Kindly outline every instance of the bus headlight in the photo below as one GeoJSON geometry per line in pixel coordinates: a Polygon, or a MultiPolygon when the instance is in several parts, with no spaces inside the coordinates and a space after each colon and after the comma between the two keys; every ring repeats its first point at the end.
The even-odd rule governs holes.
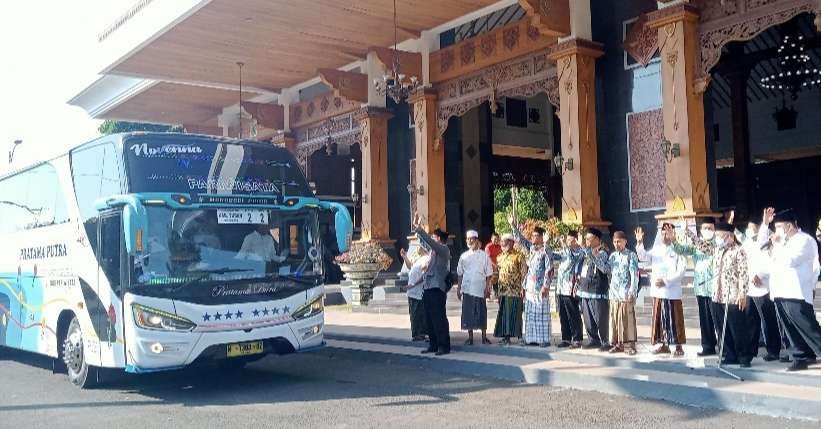
{"type": "Polygon", "coordinates": [[[301,306],[292,312],[292,316],[295,320],[307,318],[318,314],[322,312],[324,307],[323,302],[323,295],[320,294],[313,299],[309,302],[301,306]]]}
{"type": "Polygon", "coordinates": [[[192,331],[197,325],[187,319],[164,311],[155,309],[137,304],[133,304],[132,308],[135,322],[137,326],[146,329],[166,331],[192,331]]]}

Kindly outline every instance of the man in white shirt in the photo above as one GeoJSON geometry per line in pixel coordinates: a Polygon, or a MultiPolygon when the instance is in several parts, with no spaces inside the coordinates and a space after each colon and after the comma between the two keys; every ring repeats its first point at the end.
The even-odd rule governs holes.
{"type": "Polygon", "coordinates": [[[821,330],[813,309],[814,291],[819,272],[818,249],[814,239],[797,227],[795,216],[793,210],[786,210],[776,214],[774,208],[767,208],[764,213],[762,228],[768,228],[771,223],[775,223],[775,235],[773,239],[772,266],[770,273],[770,292],[774,299],[779,322],[786,333],[790,343],[793,362],[787,371],[798,371],[807,369],[809,363],[814,363],[821,350],[821,330]]]}
{"type": "Polygon", "coordinates": [[[676,235],[674,227],[671,223],[664,223],[657,235],[653,246],[649,251],[645,249],[643,242],[644,233],[639,226],[635,232],[637,254],[640,261],[651,263],[650,293],[654,300],[653,313],[651,327],[651,340],[653,344],[661,344],[658,348],[653,351],[654,354],[671,354],[670,346],[675,345],[674,357],[684,356],[683,345],[686,341],[682,300],[682,289],[681,285],[686,267],[686,259],[675,252],[672,245],[676,235]]]}
{"type": "Polygon", "coordinates": [[[492,344],[486,335],[487,321],[487,313],[486,300],[489,296],[491,289],[493,270],[492,263],[489,257],[481,248],[481,243],[478,238],[478,233],[472,229],[466,232],[466,240],[469,249],[460,256],[457,267],[458,282],[457,295],[462,302],[461,328],[468,331],[468,339],[465,345],[473,345],[473,329],[481,329],[482,344],[492,344]]]}
{"type": "Polygon", "coordinates": [[[762,358],[766,361],[778,360],[782,346],[782,338],[779,328],[774,304],[770,296],[769,285],[769,271],[772,266],[771,247],[766,237],[768,233],[767,228],[759,228],[757,224],[749,221],[745,235],[745,240],[742,246],[748,258],[749,272],[751,283],[747,292],[747,307],[745,311],[752,322],[751,331],[751,349],[755,355],[757,354],[762,328],[767,354],[762,358]],[[764,233],[763,244],[760,235],[764,233]],[[753,240],[749,237],[759,237],[753,240]]]}
{"type": "Polygon", "coordinates": [[[266,262],[282,262],[286,260],[286,249],[281,256],[277,252],[277,244],[270,232],[269,225],[257,225],[257,228],[245,237],[236,258],[241,259],[266,262]]]}
{"type": "Polygon", "coordinates": [[[424,275],[430,259],[427,250],[421,246],[417,246],[415,252],[416,254],[413,260],[403,248],[399,251],[404,263],[402,271],[408,270],[408,283],[405,289],[408,299],[412,341],[424,341],[427,334],[427,327],[425,317],[425,311],[423,301],[423,293],[424,275]]]}

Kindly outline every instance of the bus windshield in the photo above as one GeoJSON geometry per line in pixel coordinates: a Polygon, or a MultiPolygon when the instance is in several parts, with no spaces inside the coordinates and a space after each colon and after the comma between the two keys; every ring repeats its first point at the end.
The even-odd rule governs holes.
{"type": "Polygon", "coordinates": [[[285,196],[313,196],[299,167],[291,155],[281,149],[254,142],[230,142],[194,136],[169,134],[165,135],[132,136],[124,141],[125,158],[129,182],[130,192],[177,192],[191,194],[196,201],[196,194],[212,194],[227,195],[236,194],[280,197],[285,196]]]}
{"type": "Polygon", "coordinates": [[[315,210],[285,211],[251,208],[227,208],[176,210],[165,207],[147,207],[148,227],[142,236],[143,252],[134,258],[131,286],[137,288],[182,287],[201,282],[242,280],[266,278],[289,279],[295,281],[318,281],[321,276],[321,260],[315,210]]]}

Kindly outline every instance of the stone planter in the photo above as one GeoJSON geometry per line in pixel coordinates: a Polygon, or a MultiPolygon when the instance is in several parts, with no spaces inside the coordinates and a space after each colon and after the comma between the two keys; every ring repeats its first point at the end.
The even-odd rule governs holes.
{"type": "Polygon", "coordinates": [[[375,263],[362,263],[360,264],[339,264],[339,265],[351,287],[352,305],[357,306],[367,305],[372,298],[373,294],[373,282],[379,271],[379,265],[375,263]]]}

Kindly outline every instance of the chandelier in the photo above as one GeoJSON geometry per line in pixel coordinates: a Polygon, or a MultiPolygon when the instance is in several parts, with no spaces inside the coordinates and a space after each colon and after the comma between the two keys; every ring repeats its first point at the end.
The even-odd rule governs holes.
{"type": "Polygon", "coordinates": [[[397,48],[398,42],[398,32],[396,0],[394,0],[393,5],[394,41],[393,60],[391,67],[385,75],[380,79],[374,79],[374,83],[377,93],[383,96],[387,95],[393,99],[396,104],[400,103],[406,100],[412,93],[423,85],[416,76],[407,76],[400,72],[400,63],[399,52],[397,48]]]}
{"type": "Polygon", "coordinates": [[[762,87],[772,90],[781,90],[790,93],[793,100],[797,99],[798,94],[801,90],[821,84],[821,71],[811,64],[809,55],[805,52],[804,37],[796,31],[787,31],[783,37],[780,45],[777,50],[777,60],[781,69],[760,80],[762,87]]]}

